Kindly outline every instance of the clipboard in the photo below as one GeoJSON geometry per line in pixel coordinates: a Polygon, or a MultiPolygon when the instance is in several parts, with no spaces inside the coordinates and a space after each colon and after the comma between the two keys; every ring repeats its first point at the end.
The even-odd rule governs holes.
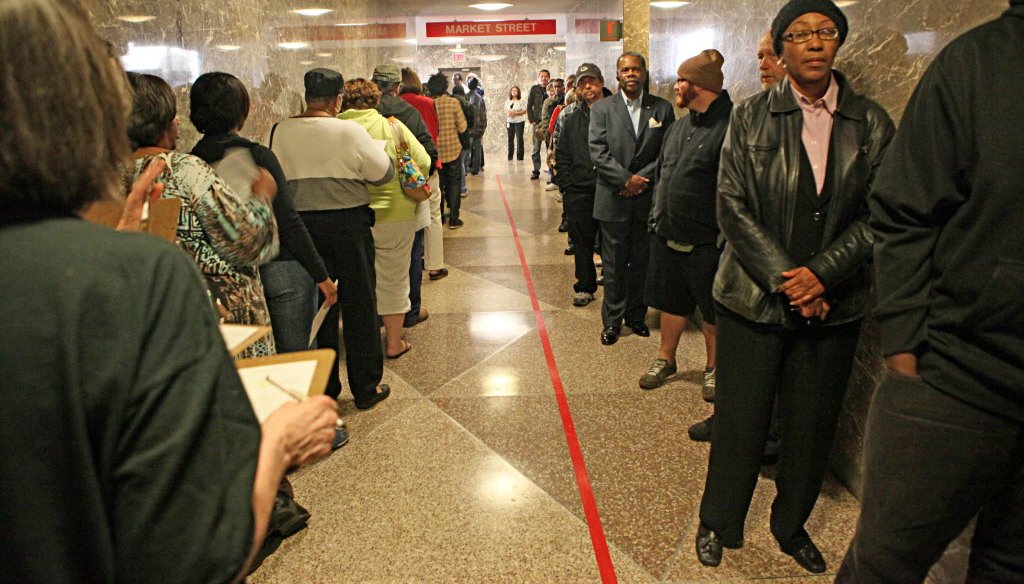
{"type": "MultiPolygon", "coordinates": [[[[148,202],[148,219],[143,221],[143,232],[158,236],[167,241],[177,243],[177,228],[182,200],[176,197],[157,198],[148,202]]],[[[122,201],[103,200],[94,202],[80,215],[88,221],[113,228],[117,227],[123,213],[124,205],[122,201]]]]}
{"type": "Polygon", "coordinates": [[[272,330],[270,326],[247,325],[231,324],[223,323],[218,326],[229,352],[232,357],[236,357],[253,344],[259,340],[270,334],[272,330]]]}
{"type": "Polygon", "coordinates": [[[264,357],[237,360],[236,367],[257,417],[261,423],[282,405],[298,402],[302,398],[323,394],[333,367],[335,352],[331,349],[320,349],[308,351],[293,352],[264,357]]]}

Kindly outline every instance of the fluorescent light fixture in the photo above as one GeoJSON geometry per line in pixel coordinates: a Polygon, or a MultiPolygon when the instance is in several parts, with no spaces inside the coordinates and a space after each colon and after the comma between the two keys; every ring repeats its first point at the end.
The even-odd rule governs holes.
{"type": "Polygon", "coordinates": [[[222,45],[215,45],[215,49],[216,48],[222,51],[236,51],[242,47],[238,45],[228,45],[224,44],[222,45]]]}
{"type": "Polygon", "coordinates": [[[277,44],[278,46],[285,49],[292,50],[300,49],[308,47],[308,43],[304,42],[282,42],[277,44]]]}
{"type": "Polygon", "coordinates": [[[305,16],[314,17],[323,15],[334,11],[332,9],[316,8],[308,8],[306,9],[295,9],[291,11],[291,12],[305,16]]]}
{"type": "Polygon", "coordinates": [[[366,26],[369,24],[364,22],[363,22],[360,22],[356,23],[339,23],[334,26],[343,27],[357,27],[366,26]]]}
{"type": "Polygon", "coordinates": [[[408,38],[404,40],[405,43],[410,44],[418,44],[418,39],[416,38],[408,38]]]}
{"type": "Polygon", "coordinates": [[[333,54],[329,52],[320,52],[315,54],[319,57],[325,58],[333,56],[333,54]]]}
{"type": "Polygon", "coordinates": [[[858,0],[841,0],[837,2],[836,3],[837,7],[844,8],[851,6],[858,3],[858,0]]]}
{"type": "Polygon", "coordinates": [[[460,46],[462,45],[458,45],[455,47],[451,47],[447,50],[454,53],[460,52],[464,52],[467,50],[464,48],[460,46]]]}
{"type": "Polygon", "coordinates": [[[467,5],[471,8],[487,11],[494,11],[499,10],[513,6],[513,4],[505,3],[478,3],[467,5]]]}
{"type": "Polygon", "coordinates": [[[127,49],[127,53],[120,58],[125,70],[140,72],[154,72],[165,78],[174,77],[177,72],[178,76],[193,80],[200,75],[200,59],[197,51],[162,45],[154,46],[139,46],[129,42],[127,49]]]}
{"type": "Polygon", "coordinates": [[[503,60],[507,58],[507,55],[501,55],[493,54],[491,55],[483,55],[475,56],[474,58],[482,61],[489,62],[494,62],[503,60]]]}
{"type": "Polygon", "coordinates": [[[309,65],[314,64],[314,61],[306,60],[302,61],[300,61],[299,64],[304,65],[309,65]]]}
{"type": "Polygon", "coordinates": [[[555,46],[554,49],[558,51],[566,51],[567,49],[567,47],[563,45],[564,46],[555,46]]]}
{"type": "Polygon", "coordinates": [[[669,9],[678,8],[689,4],[692,2],[686,1],[662,1],[660,0],[651,2],[650,5],[659,8],[665,9],[669,9]]]}
{"type": "Polygon", "coordinates": [[[125,15],[117,17],[121,21],[132,23],[141,23],[150,21],[156,19],[156,16],[150,15],[125,15]]]}
{"type": "Polygon", "coordinates": [[[412,64],[416,63],[418,59],[414,57],[391,57],[390,60],[397,63],[406,64],[412,64]]]}
{"type": "Polygon", "coordinates": [[[439,39],[441,42],[453,44],[460,43],[465,39],[462,37],[440,37],[439,39]]]}

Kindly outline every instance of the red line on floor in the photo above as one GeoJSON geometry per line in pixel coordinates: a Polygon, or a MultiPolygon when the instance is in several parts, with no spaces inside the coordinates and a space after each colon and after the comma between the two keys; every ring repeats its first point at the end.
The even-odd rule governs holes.
{"type": "Polygon", "coordinates": [[[500,175],[496,176],[500,195],[506,211],[522,267],[555,395],[583,508],[602,582],[606,584],[618,582],[610,554],[577,434],[551,344],[545,321],[543,317],[531,274],[509,204],[505,195],[500,175]]]}

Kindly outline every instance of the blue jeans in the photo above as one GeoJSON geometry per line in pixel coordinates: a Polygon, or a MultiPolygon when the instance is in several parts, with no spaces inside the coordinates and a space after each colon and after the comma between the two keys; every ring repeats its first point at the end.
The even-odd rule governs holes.
{"type": "Polygon", "coordinates": [[[298,261],[288,260],[276,260],[260,267],[260,273],[270,314],[275,342],[279,353],[301,351],[308,349],[308,337],[317,308],[318,294],[318,286],[298,261]]]}
{"type": "Polygon", "coordinates": [[[421,298],[422,276],[424,265],[424,230],[422,229],[415,234],[411,255],[411,260],[409,272],[410,278],[410,291],[409,295],[411,306],[410,310],[406,314],[404,321],[404,326],[408,327],[416,324],[419,314],[421,306],[421,298]]]}
{"type": "Polygon", "coordinates": [[[460,192],[464,194],[467,190],[466,183],[466,178],[467,170],[470,164],[471,158],[471,148],[462,149],[459,159],[460,163],[460,192]]]}

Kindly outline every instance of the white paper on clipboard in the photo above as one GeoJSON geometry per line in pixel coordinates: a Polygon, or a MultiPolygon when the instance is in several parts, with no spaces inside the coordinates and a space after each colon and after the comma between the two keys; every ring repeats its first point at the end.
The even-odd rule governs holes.
{"type": "Polygon", "coordinates": [[[257,418],[261,423],[275,411],[283,405],[297,401],[293,394],[307,396],[317,367],[317,360],[300,361],[242,368],[238,372],[257,418]],[[276,383],[289,389],[291,393],[285,392],[273,384],[276,383]],[[275,382],[268,381],[268,377],[275,382]]]}

